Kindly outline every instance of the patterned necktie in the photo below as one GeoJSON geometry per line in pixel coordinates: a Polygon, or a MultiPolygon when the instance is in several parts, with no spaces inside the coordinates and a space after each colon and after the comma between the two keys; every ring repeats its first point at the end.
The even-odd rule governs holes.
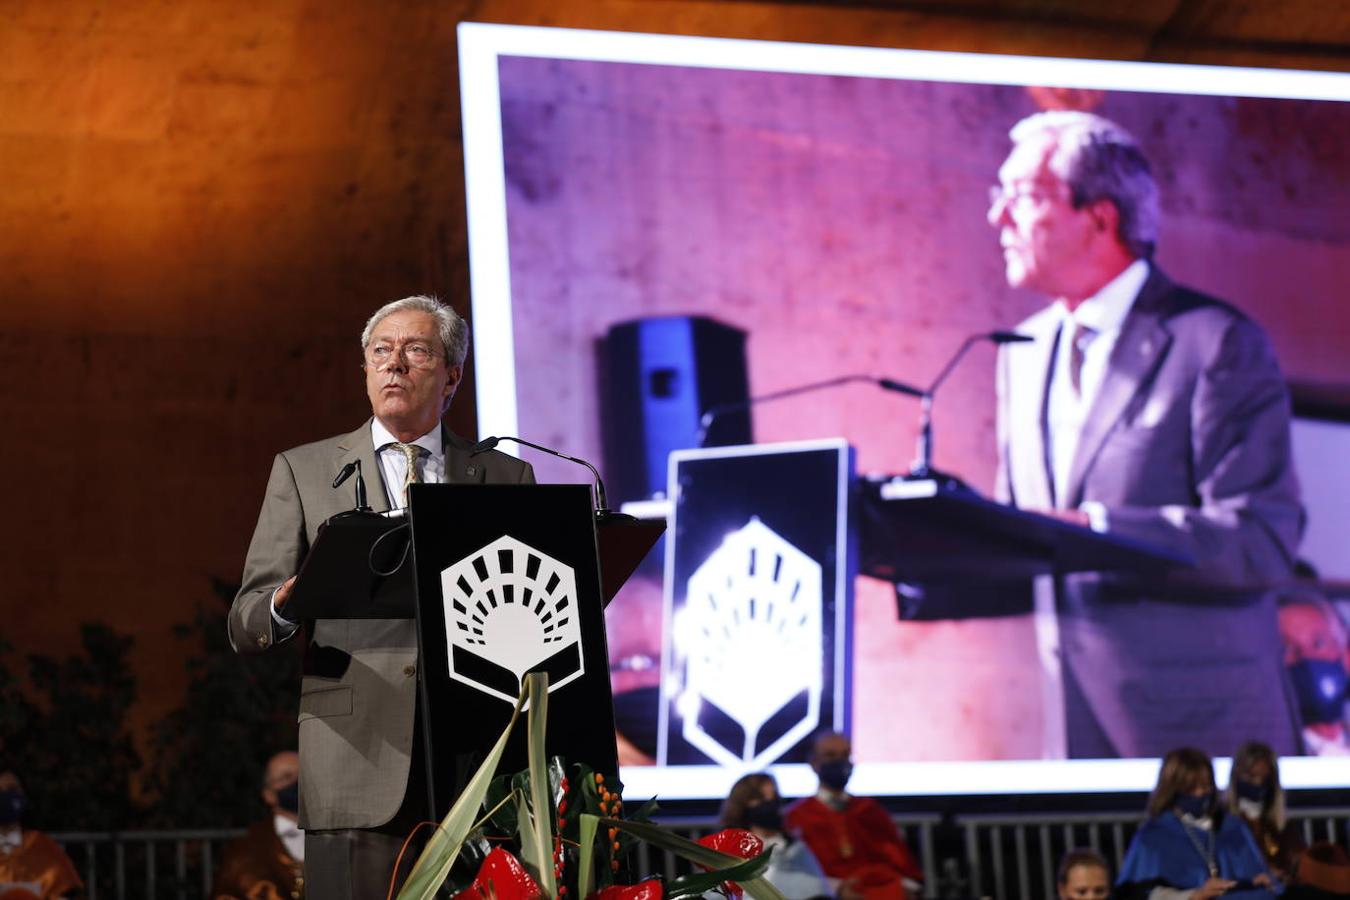
{"type": "Polygon", "coordinates": [[[1095,337],[1097,332],[1093,329],[1075,321],[1070,350],[1069,371],[1071,384],[1075,396],[1080,399],[1082,395],[1082,371],[1085,355],[1085,351],[1095,337]]]}
{"type": "Polygon", "coordinates": [[[423,449],[417,445],[395,442],[391,446],[404,454],[406,461],[406,472],[401,493],[404,508],[408,505],[408,490],[410,485],[423,482],[417,465],[417,461],[423,449]]]}

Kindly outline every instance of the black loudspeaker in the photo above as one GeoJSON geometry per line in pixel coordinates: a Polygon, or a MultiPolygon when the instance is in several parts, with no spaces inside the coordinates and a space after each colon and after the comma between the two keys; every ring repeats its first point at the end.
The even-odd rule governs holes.
{"type": "MultiPolygon", "coordinates": [[[[612,325],[602,343],[602,428],[605,450],[605,469],[610,500],[616,502],[648,498],[667,489],[667,459],[671,451],[697,447],[701,414],[713,407],[746,402],[749,396],[745,350],[746,332],[705,317],[684,316],[641,319],[612,325]]],[[[750,410],[741,409],[718,415],[703,441],[704,447],[751,443],[752,439],[750,410]]]]}

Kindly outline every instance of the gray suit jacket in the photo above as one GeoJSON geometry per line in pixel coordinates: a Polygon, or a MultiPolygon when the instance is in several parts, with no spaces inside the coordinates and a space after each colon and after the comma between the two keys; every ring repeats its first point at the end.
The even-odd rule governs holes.
{"type": "MultiPolygon", "coordinates": [[[[400,808],[406,788],[413,739],[417,659],[415,626],[412,620],[320,620],[304,628],[308,641],[299,710],[300,826],[315,830],[376,827],[390,820],[400,808]]],[[[369,421],[352,433],[287,450],[276,457],[245,564],[242,585],[228,616],[229,641],[238,653],[263,653],[278,644],[270,611],[271,595],[280,584],[297,572],[321,524],[333,515],[355,507],[354,478],[335,491],[330,485],[341,466],[359,458],[370,484],[369,503],[376,512],[389,509],[371,439],[369,421]]],[[[470,458],[470,444],[445,429],[446,481],[452,483],[534,483],[532,467],[496,450],[470,458]]]]}
{"type": "Polygon", "coordinates": [[[1297,751],[1297,726],[1284,673],[1272,598],[1263,586],[1290,576],[1303,521],[1290,450],[1288,392],[1268,341],[1261,328],[1233,307],[1174,284],[1154,268],[1124,322],[1097,398],[1086,419],[1064,497],[1053,497],[1046,414],[1049,380],[1059,335],[1057,314],[1045,309],[1017,327],[1035,341],[1005,346],[999,358],[999,497],[1020,506],[1074,508],[1089,500],[1105,505],[1111,532],[1188,550],[1197,560],[1196,568],[1161,581],[1122,576],[1086,575],[1067,578],[1056,596],[1064,677],[1077,683],[1093,723],[1068,721],[1068,728],[1096,726],[1120,756],[1156,756],[1184,743],[1227,755],[1243,740],[1262,739],[1282,753],[1297,751]]]}

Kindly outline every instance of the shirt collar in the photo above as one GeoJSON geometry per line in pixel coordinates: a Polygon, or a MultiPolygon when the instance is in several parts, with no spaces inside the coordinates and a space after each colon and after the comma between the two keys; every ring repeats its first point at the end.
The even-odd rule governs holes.
{"type": "MultiPolygon", "coordinates": [[[[442,429],[439,423],[429,431],[416,439],[411,443],[427,450],[432,457],[439,459],[444,456],[444,446],[442,429]]],[[[399,442],[377,417],[373,417],[371,427],[372,444],[377,452],[390,444],[399,442]]]]}
{"type": "Polygon", "coordinates": [[[290,818],[279,813],[274,813],[274,818],[273,822],[275,831],[278,836],[283,839],[289,836],[299,835],[303,834],[303,830],[299,828],[297,821],[290,818]]]}
{"type": "Polygon", "coordinates": [[[1066,321],[1072,321],[1087,327],[1100,335],[1118,331],[1148,277],[1150,269],[1147,260],[1139,259],[1129,265],[1095,294],[1084,300],[1071,314],[1061,301],[1058,305],[1066,321]]]}

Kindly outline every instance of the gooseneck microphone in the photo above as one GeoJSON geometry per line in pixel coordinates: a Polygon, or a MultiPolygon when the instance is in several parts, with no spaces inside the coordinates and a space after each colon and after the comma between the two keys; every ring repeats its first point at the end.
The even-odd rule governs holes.
{"type": "Polygon", "coordinates": [[[543,446],[521,438],[512,436],[491,436],[476,443],[470,450],[470,456],[475,456],[493,449],[502,441],[511,441],[537,450],[552,456],[586,467],[593,475],[593,489],[595,505],[595,515],[597,519],[605,519],[625,517],[623,513],[618,513],[608,508],[604,484],[599,472],[592,464],[583,459],[565,454],[551,448],[543,446]]]}
{"type": "Polygon", "coordinates": [[[958,350],[949,360],[926,391],[920,393],[921,418],[915,458],[907,477],[914,479],[923,479],[940,477],[949,478],[932,467],[933,449],[932,410],[936,391],[952,372],[973,345],[986,341],[999,345],[1034,341],[1032,337],[1015,332],[1004,331],[981,332],[967,337],[958,350]]]}
{"type": "Polygon", "coordinates": [[[739,401],[712,406],[701,415],[695,446],[699,448],[704,446],[710,428],[719,416],[748,409],[756,405],[850,383],[863,382],[874,384],[885,390],[922,398],[925,394],[922,390],[893,379],[865,374],[852,374],[789,388],[739,401]]]}
{"type": "Polygon", "coordinates": [[[336,489],[342,484],[354,473],[356,474],[355,491],[356,505],[355,510],[359,512],[370,512],[371,508],[367,502],[366,484],[363,477],[360,459],[356,459],[343,466],[339,471],[331,486],[336,489]]]}

